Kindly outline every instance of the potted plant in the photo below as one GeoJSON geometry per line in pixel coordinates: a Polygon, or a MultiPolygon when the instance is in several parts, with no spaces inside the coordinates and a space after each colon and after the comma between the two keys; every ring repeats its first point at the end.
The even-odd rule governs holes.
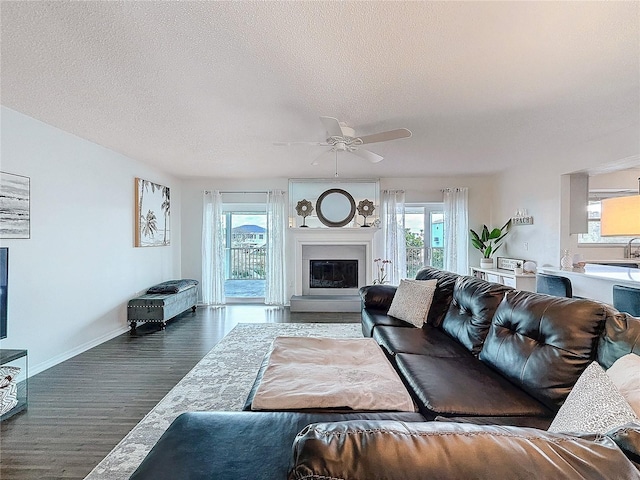
{"type": "Polygon", "coordinates": [[[491,230],[484,224],[480,235],[470,228],[471,244],[481,252],[483,257],[480,264],[481,268],[493,268],[494,265],[492,256],[502,245],[502,241],[507,234],[511,225],[511,219],[500,228],[494,228],[491,230]]]}

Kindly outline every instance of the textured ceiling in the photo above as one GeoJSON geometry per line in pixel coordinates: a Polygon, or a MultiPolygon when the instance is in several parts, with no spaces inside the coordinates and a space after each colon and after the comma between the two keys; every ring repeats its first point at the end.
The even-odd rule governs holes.
{"type": "Polygon", "coordinates": [[[334,116],[356,128],[359,135],[403,127],[411,129],[414,137],[368,146],[386,159],[374,165],[348,154],[340,154],[340,176],[398,176],[472,174],[498,171],[638,124],[640,108],[640,37],[639,2],[39,2],[1,2],[1,104],[181,177],[331,177],[335,162],[329,157],[316,167],[309,164],[327,149],[319,146],[274,146],[273,142],[325,140],[319,115],[334,116]]]}

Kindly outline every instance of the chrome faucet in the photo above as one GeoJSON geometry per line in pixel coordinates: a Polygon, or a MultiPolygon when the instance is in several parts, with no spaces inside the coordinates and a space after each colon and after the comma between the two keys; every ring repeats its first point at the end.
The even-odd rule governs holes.
{"type": "Polygon", "coordinates": [[[640,247],[635,251],[637,252],[632,252],[631,247],[632,242],[635,240],[640,240],[640,237],[633,237],[628,243],[625,249],[625,258],[640,258],[640,247]]]}

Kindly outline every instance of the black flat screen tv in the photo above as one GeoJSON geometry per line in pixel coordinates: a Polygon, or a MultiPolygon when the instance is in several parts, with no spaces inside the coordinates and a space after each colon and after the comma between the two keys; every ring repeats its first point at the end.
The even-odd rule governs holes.
{"type": "Polygon", "coordinates": [[[7,337],[7,316],[8,298],[7,294],[8,290],[8,247],[0,247],[0,339],[3,339],[7,337]]]}

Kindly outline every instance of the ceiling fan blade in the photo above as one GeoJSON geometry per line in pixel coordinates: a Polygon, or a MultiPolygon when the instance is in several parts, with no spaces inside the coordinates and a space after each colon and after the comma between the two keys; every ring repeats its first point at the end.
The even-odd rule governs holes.
{"type": "Polygon", "coordinates": [[[357,149],[351,152],[351,153],[367,160],[372,163],[377,163],[383,160],[384,157],[382,156],[367,150],[361,149],[357,149]]]}
{"type": "Polygon", "coordinates": [[[337,118],[321,116],[320,118],[327,132],[329,137],[336,136],[341,136],[339,137],[345,136],[341,126],[337,118]]]}
{"type": "Polygon", "coordinates": [[[397,129],[365,136],[361,136],[359,137],[363,144],[375,143],[380,142],[388,141],[398,139],[411,137],[412,135],[411,131],[402,127],[401,129],[397,129]]]}

